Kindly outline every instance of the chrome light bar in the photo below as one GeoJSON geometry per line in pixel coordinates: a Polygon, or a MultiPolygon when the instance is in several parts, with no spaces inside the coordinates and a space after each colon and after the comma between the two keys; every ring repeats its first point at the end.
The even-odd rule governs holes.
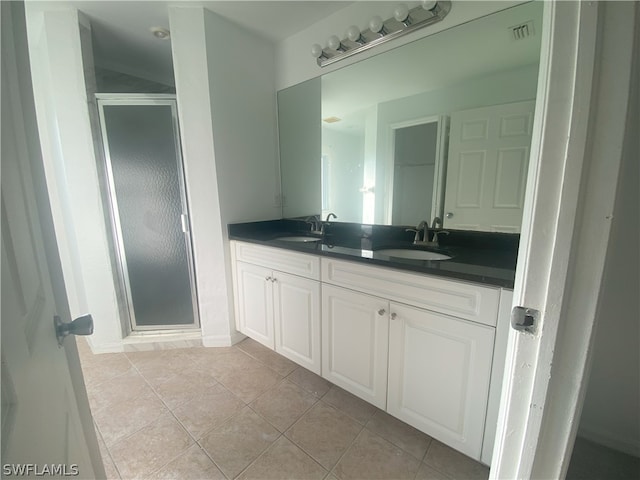
{"type": "Polygon", "coordinates": [[[312,46],[312,55],[317,58],[317,64],[322,67],[332,64],[340,60],[370,49],[374,47],[440,21],[451,11],[451,2],[446,0],[440,1],[431,1],[425,0],[423,4],[410,10],[405,5],[397,5],[393,17],[384,21],[379,17],[374,17],[369,23],[370,28],[361,32],[354,25],[347,30],[347,37],[342,40],[335,36],[329,38],[328,46],[324,48],[317,44],[312,46]]]}

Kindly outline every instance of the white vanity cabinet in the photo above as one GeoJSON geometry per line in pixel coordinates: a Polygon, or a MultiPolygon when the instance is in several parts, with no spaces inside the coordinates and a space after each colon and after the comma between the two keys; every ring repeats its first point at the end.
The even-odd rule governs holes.
{"type": "Polygon", "coordinates": [[[478,459],[481,454],[489,387],[494,341],[494,328],[449,316],[392,302],[390,309],[388,392],[387,411],[392,415],[464,453],[478,459]]]}
{"type": "Polygon", "coordinates": [[[347,289],[324,284],[322,288],[322,377],[382,409],[386,407],[389,324],[388,310],[389,302],[384,299],[347,289]]]}
{"type": "Polygon", "coordinates": [[[235,259],[234,264],[236,323],[239,331],[317,374],[321,373],[320,348],[320,302],[319,259],[315,256],[239,242],[232,242],[232,250],[235,259]]]}
{"type": "Polygon", "coordinates": [[[481,458],[491,378],[495,331],[500,294],[500,289],[414,274],[349,262],[322,258],[323,304],[323,376],[354,394],[386,410],[394,416],[475,459],[481,458]]]}
{"type": "Polygon", "coordinates": [[[273,274],[271,269],[242,262],[236,262],[235,266],[236,276],[236,314],[237,330],[268,347],[274,349],[273,300],[273,288],[270,280],[273,274]]]}
{"type": "Polygon", "coordinates": [[[232,240],[236,318],[238,330],[326,379],[457,450],[486,464],[490,464],[494,441],[509,325],[508,319],[512,297],[510,292],[500,288],[313,255],[232,240]]]}

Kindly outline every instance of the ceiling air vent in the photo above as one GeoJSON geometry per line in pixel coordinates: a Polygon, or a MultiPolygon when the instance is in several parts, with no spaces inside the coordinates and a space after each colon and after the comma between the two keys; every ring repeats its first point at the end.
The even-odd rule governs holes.
{"type": "Polygon", "coordinates": [[[509,28],[513,40],[521,40],[525,39],[534,35],[534,30],[533,21],[527,21],[527,22],[516,25],[509,28]]]}

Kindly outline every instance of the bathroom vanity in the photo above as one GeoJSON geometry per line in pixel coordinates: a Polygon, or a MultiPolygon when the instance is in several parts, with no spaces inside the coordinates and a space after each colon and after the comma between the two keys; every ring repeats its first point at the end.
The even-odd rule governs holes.
{"type": "Polygon", "coordinates": [[[411,245],[411,235],[396,227],[331,224],[322,238],[297,230],[295,224],[283,220],[230,226],[237,327],[239,331],[335,384],[468,456],[489,464],[491,459],[503,369],[515,264],[515,250],[445,246],[434,252],[450,254],[451,260],[425,260],[393,257],[379,251],[400,250],[426,251],[411,245]]]}

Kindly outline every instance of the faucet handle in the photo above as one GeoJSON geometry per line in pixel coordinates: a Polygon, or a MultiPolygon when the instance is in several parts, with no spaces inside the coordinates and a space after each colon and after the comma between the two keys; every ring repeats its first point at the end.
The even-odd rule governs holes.
{"type": "Polygon", "coordinates": [[[449,235],[450,233],[449,231],[441,230],[439,231],[434,231],[433,238],[433,243],[437,245],[438,245],[438,236],[441,235],[449,235]]]}
{"type": "Polygon", "coordinates": [[[414,243],[420,242],[420,229],[408,228],[404,230],[407,232],[414,232],[415,234],[414,239],[414,243]]]}

